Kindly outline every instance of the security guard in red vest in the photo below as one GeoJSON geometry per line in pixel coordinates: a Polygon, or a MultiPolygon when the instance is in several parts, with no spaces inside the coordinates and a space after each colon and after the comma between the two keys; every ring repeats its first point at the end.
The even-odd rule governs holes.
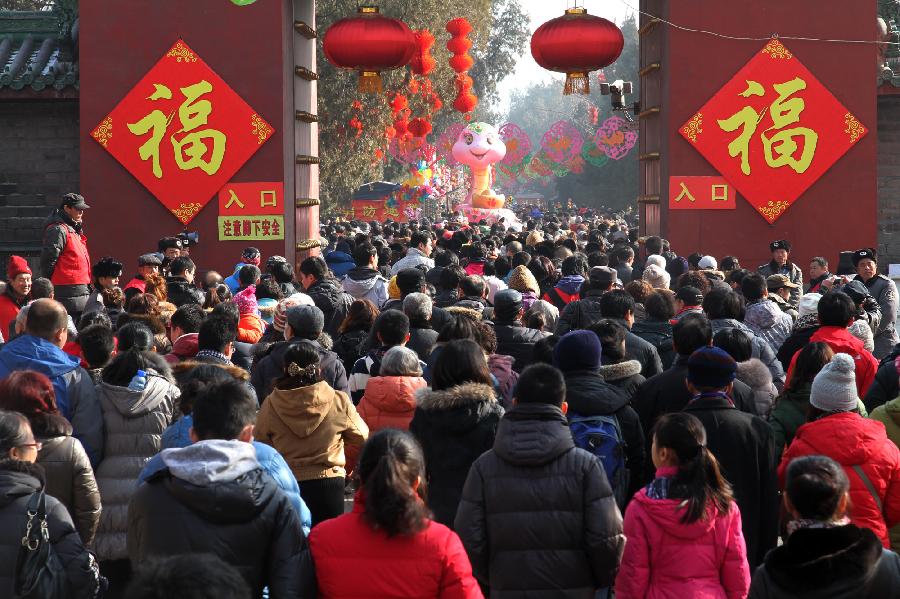
{"type": "Polygon", "coordinates": [[[83,310],[90,293],[91,273],[91,262],[87,246],[87,238],[83,231],[83,211],[90,208],[82,196],[76,193],[69,193],[64,196],[60,207],[50,214],[45,222],[42,252],[40,262],[42,276],[50,279],[54,286],[54,298],[63,304],[76,323],[83,310]]]}

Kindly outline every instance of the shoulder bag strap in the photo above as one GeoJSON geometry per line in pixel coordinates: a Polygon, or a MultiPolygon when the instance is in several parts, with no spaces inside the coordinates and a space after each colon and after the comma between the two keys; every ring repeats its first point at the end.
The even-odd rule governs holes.
{"type": "Polygon", "coordinates": [[[882,501],[870,479],[859,465],[853,465],[852,467],[870,493],[877,506],[880,513],[883,513],[883,508],[882,501]]]}

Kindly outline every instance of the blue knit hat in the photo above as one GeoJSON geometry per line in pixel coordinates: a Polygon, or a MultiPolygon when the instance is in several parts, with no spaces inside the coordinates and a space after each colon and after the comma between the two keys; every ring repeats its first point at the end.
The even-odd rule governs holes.
{"type": "Polygon", "coordinates": [[[601,365],[601,346],[600,341],[596,334],[587,330],[577,330],[566,334],[557,342],[553,354],[554,365],[564,372],[580,370],[596,370],[601,365]]]}
{"type": "Polygon", "coordinates": [[[702,347],[691,354],[688,360],[688,381],[697,387],[714,388],[724,388],[734,381],[736,375],[737,365],[735,360],[723,349],[716,347],[702,347]]]}

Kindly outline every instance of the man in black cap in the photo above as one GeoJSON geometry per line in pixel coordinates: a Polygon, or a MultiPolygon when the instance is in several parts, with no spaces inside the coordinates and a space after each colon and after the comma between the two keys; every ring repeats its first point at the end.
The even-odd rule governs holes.
{"type": "Polygon", "coordinates": [[[104,310],[104,304],[102,296],[102,292],[106,289],[110,289],[119,285],[119,280],[123,271],[123,264],[110,257],[105,257],[93,266],[92,272],[94,280],[93,283],[93,289],[83,309],[83,313],[96,312],[100,312],[104,310]]]}
{"type": "Polygon", "coordinates": [[[548,335],[540,330],[525,327],[521,320],[525,312],[521,293],[512,289],[500,290],[495,296],[494,309],[494,328],[497,340],[497,354],[512,356],[515,360],[512,368],[517,372],[522,372],[533,360],[533,345],[548,335]]]}
{"type": "Polygon", "coordinates": [[[780,274],[785,275],[792,284],[796,285],[791,291],[788,303],[792,308],[797,309],[799,305],[799,301],[803,284],[803,279],[802,270],[795,264],[789,261],[789,255],[791,251],[791,245],[789,241],[785,240],[777,240],[770,243],[769,247],[772,255],[772,260],[758,268],[758,272],[767,278],[772,275],[780,274]]]}
{"type": "Polygon", "coordinates": [[[146,289],[146,277],[155,274],[159,274],[163,259],[161,254],[155,253],[142,254],[138,259],[138,263],[137,274],[127,283],[123,289],[125,293],[126,303],[135,295],[139,293],[144,293],[146,289]]]}
{"type": "Polygon", "coordinates": [[[616,269],[605,266],[595,266],[590,269],[587,280],[582,284],[578,300],[570,302],[562,311],[554,334],[560,336],[577,329],[586,329],[603,318],[600,302],[601,297],[612,289],[618,278],[616,269]]]}
{"type": "Polygon", "coordinates": [[[41,274],[53,283],[55,291],[55,297],[76,321],[83,311],[90,292],[89,285],[91,281],[91,262],[87,246],[87,238],[83,231],[83,222],[84,210],[91,208],[77,192],[64,195],[59,207],[50,214],[44,224],[43,246],[40,260],[41,274]]]}
{"type": "Polygon", "coordinates": [[[895,283],[890,279],[877,273],[877,251],[873,248],[865,248],[853,252],[852,261],[857,273],[855,280],[862,282],[881,307],[882,319],[873,331],[875,348],[873,353],[877,359],[881,359],[890,353],[899,340],[896,330],[896,320],[898,308],[898,293],[895,283]]]}

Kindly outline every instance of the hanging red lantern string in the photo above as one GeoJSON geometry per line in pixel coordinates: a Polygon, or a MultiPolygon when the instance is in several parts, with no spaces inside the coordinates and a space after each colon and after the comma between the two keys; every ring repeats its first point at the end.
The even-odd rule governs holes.
{"type": "Polygon", "coordinates": [[[590,93],[589,73],[612,64],[621,54],[624,44],[624,38],[620,29],[613,23],[600,17],[589,15],[583,7],[567,9],[564,15],[542,24],[535,32],[531,40],[531,52],[536,62],[542,67],[549,70],[566,73],[565,95],[576,93],[586,94],[590,93]]]}
{"type": "Polygon", "coordinates": [[[467,121],[471,119],[470,113],[477,107],[478,99],[471,91],[474,81],[466,74],[473,65],[475,60],[467,53],[472,46],[472,42],[468,39],[468,35],[473,29],[470,23],[464,18],[456,18],[447,23],[446,29],[451,35],[451,39],[447,42],[446,47],[453,55],[449,60],[449,65],[457,74],[455,83],[457,88],[457,96],[453,103],[454,109],[464,114],[467,121]]]}
{"type": "Polygon", "coordinates": [[[411,69],[414,74],[422,76],[426,76],[430,74],[436,66],[436,62],[431,53],[431,49],[435,42],[434,36],[428,29],[423,29],[415,32],[416,51],[410,63],[411,69]]]}
{"type": "Polygon", "coordinates": [[[392,70],[407,65],[413,57],[417,49],[415,35],[402,20],[381,16],[378,7],[364,6],[359,8],[357,16],[339,20],[326,31],[323,43],[323,49],[327,59],[337,67],[360,71],[358,89],[365,93],[378,93],[383,89],[380,71],[392,70]]]}
{"type": "Polygon", "coordinates": [[[430,121],[421,117],[411,119],[413,120],[409,123],[408,130],[414,137],[423,138],[432,132],[432,125],[430,121]]]}

